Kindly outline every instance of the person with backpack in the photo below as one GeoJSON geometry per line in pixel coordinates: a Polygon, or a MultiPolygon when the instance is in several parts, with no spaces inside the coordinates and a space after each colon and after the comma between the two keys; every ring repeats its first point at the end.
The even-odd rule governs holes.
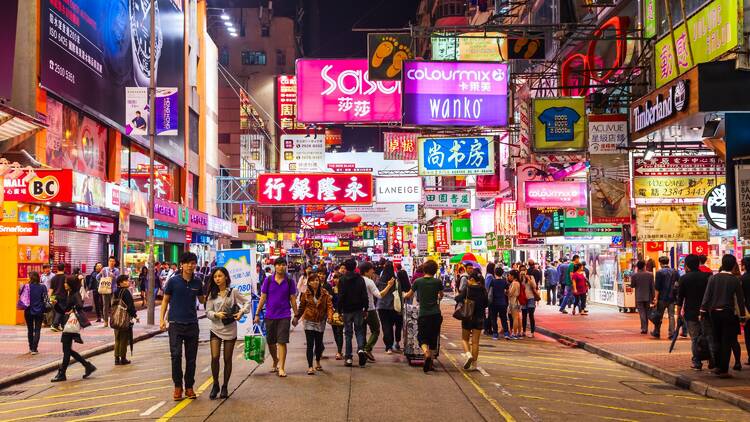
{"type": "MultiPolygon", "coordinates": [[[[489,293],[490,283],[494,280],[495,276],[495,263],[490,260],[486,267],[484,282],[485,288],[489,293]]],[[[483,334],[488,336],[492,336],[492,327],[490,319],[488,315],[484,320],[483,334]]]]}
{"type": "Polygon", "coordinates": [[[488,302],[488,293],[481,275],[474,272],[455,299],[456,303],[461,303],[468,307],[468,301],[473,301],[473,316],[467,319],[462,320],[461,324],[462,328],[462,341],[464,352],[465,362],[463,366],[464,370],[476,370],[479,351],[479,344],[484,324],[486,310],[488,302]]]}
{"type": "Polygon", "coordinates": [[[29,273],[29,283],[22,286],[19,295],[19,299],[17,308],[24,311],[24,316],[26,323],[29,348],[29,352],[32,356],[38,354],[38,347],[42,324],[49,300],[48,296],[47,289],[40,281],[40,276],[38,272],[33,271],[29,273]]]}
{"type": "Polygon", "coordinates": [[[508,312],[512,321],[510,340],[522,339],[522,329],[521,310],[522,301],[521,295],[523,294],[525,300],[525,289],[522,289],[520,281],[521,276],[518,270],[511,270],[508,274],[507,279],[509,284],[507,296],[508,296],[508,312]]]}
{"type": "Polygon", "coordinates": [[[316,371],[322,371],[323,369],[320,362],[323,351],[323,338],[326,321],[332,321],[333,317],[333,308],[331,296],[326,289],[321,286],[321,280],[323,280],[317,273],[313,273],[306,277],[307,284],[304,292],[300,294],[300,300],[298,308],[292,321],[292,325],[296,327],[300,319],[304,319],[304,328],[306,339],[306,354],[308,365],[308,375],[315,375],[316,371]],[[315,357],[316,364],[313,368],[313,357],[315,357]]]}
{"type": "Polygon", "coordinates": [[[111,306],[112,314],[109,319],[114,332],[114,365],[126,365],[131,363],[127,358],[127,347],[132,337],[132,325],[129,318],[133,318],[139,322],[138,316],[134,304],[134,300],[129,288],[129,275],[121,275],[116,278],[115,282],[117,286],[117,294],[114,295],[111,306]],[[127,320],[124,326],[113,325],[117,310],[120,304],[124,305],[127,313],[127,320]]]}
{"type": "Polygon", "coordinates": [[[64,290],[56,296],[56,302],[55,306],[56,310],[61,316],[60,323],[63,328],[61,338],[63,356],[61,364],[55,377],[51,379],[51,382],[60,382],[66,380],[66,372],[72,357],[83,365],[85,370],[82,378],[87,379],[97,368],[74,350],[73,349],[73,342],[83,344],[80,331],[90,324],[85,318],[82,298],[80,294],[81,283],[77,276],[70,276],[66,278],[63,286],[64,290]]]}
{"type": "Polygon", "coordinates": [[[669,258],[665,256],[658,257],[660,268],[655,274],[655,289],[656,293],[654,298],[652,304],[656,309],[652,322],[654,325],[651,335],[655,338],[660,338],[660,331],[665,310],[667,311],[669,323],[668,328],[669,338],[673,337],[675,326],[674,301],[674,297],[672,293],[673,287],[678,278],[678,273],[669,267],[669,258]]]}

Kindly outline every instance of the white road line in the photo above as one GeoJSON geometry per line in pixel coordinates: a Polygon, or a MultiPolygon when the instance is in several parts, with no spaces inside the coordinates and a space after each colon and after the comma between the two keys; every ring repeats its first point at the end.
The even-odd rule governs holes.
{"type": "Polygon", "coordinates": [[[512,394],[504,388],[501,384],[497,383],[492,383],[500,390],[501,394],[502,394],[506,396],[512,397],[512,394]]]}
{"type": "Polygon", "coordinates": [[[542,421],[541,420],[538,415],[530,409],[525,407],[520,407],[520,409],[534,422],[542,421]]]}
{"type": "Polygon", "coordinates": [[[166,403],[166,401],[162,401],[158,403],[149,408],[144,412],[139,415],[141,416],[148,416],[150,415],[166,403]]]}
{"type": "Polygon", "coordinates": [[[456,348],[457,347],[455,343],[451,342],[449,342],[448,345],[453,348],[456,348]]]}
{"type": "Polygon", "coordinates": [[[201,372],[201,373],[205,373],[209,371],[211,367],[209,364],[208,366],[204,368],[201,372]]]}
{"type": "Polygon", "coordinates": [[[483,368],[478,366],[477,369],[483,376],[488,377],[490,376],[483,368]]]}
{"type": "Polygon", "coordinates": [[[449,338],[443,334],[440,334],[441,338],[445,340],[446,340],[449,338]]]}

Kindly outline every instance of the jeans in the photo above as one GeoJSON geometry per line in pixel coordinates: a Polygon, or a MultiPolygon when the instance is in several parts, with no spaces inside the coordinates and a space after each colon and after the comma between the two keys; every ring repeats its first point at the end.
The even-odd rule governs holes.
{"type": "Polygon", "coordinates": [[[527,317],[530,324],[530,330],[532,334],[535,332],[535,319],[534,317],[535,307],[529,307],[527,308],[522,308],[522,329],[524,333],[526,332],[527,322],[527,317]]]}
{"type": "Polygon", "coordinates": [[[396,327],[397,321],[401,319],[401,315],[394,310],[380,309],[378,311],[383,332],[383,341],[386,351],[391,350],[394,345],[394,337],[398,337],[400,341],[400,335],[399,331],[396,327]]]}
{"type": "Polygon", "coordinates": [[[342,325],[331,325],[332,330],[334,338],[337,347],[337,351],[340,355],[342,353],[343,343],[343,334],[344,326],[342,325]]]}
{"type": "Polygon", "coordinates": [[[92,291],[92,296],[96,315],[98,321],[102,318],[103,306],[103,300],[102,295],[97,292],[99,291],[95,289],[93,290],[92,291]]]}
{"type": "Polygon", "coordinates": [[[737,319],[732,310],[725,310],[721,311],[714,311],[710,312],[711,320],[713,331],[713,339],[716,350],[716,366],[720,374],[723,373],[728,373],[731,353],[733,344],[736,340],[737,334],[736,329],[737,319]]]}
{"type": "Polygon", "coordinates": [[[701,367],[702,365],[701,361],[698,357],[698,350],[699,348],[698,343],[699,337],[703,335],[703,332],[700,321],[686,321],[688,331],[691,341],[692,362],[694,366],[701,367]]]}
{"type": "Polygon", "coordinates": [[[558,302],[557,297],[557,285],[553,286],[548,285],[546,289],[547,293],[547,305],[550,305],[555,304],[558,302]]]}
{"type": "Polygon", "coordinates": [[[364,350],[365,340],[364,318],[361,311],[357,311],[350,313],[344,313],[345,348],[345,359],[352,359],[352,339],[353,333],[356,337],[357,345],[357,351],[364,350]]]}
{"type": "Polygon", "coordinates": [[[324,333],[312,330],[305,330],[306,342],[306,354],[308,365],[308,367],[313,367],[313,355],[316,361],[320,361],[323,351],[323,337],[324,333]]]}
{"type": "Polygon", "coordinates": [[[118,358],[125,359],[127,355],[127,348],[129,341],[129,331],[131,330],[127,329],[118,329],[114,330],[114,335],[115,339],[114,343],[114,355],[116,359],[118,358]]]}
{"type": "Polygon", "coordinates": [[[654,328],[653,333],[655,336],[659,336],[662,323],[663,316],[665,310],[667,310],[669,323],[668,330],[669,335],[670,339],[673,336],[675,327],[675,315],[674,313],[675,309],[674,305],[670,302],[658,300],[656,309],[658,316],[657,320],[654,324],[654,328]]]}
{"type": "Polygon", "coordinates": [[[561,282],[557,287],[557,295],[558,301],[557,306],[561,306],[562,304],[563,299],[564,295],[565,287],[561,282]]]}
{"type": "Polygon", "coordinates": [[[40,338],[40,334],[41,330],[42,322],[44,316],[43,314],[37,315],[32,315],[29,309],[24,310],[24,315],[27,327],[28,342],[30,351],[37,351],[38,345],[40,338]]]}
{"type": "Polygon", "coordinates": [[[504,336],[509,334],[508,318],[507,305],[490,305],[489,310],[489,319],[491,324],[492,330],[492,335],[499,334],[497,321],[498,315],[500,318],[504,336]]]}
{"type": "Polygon", "coordinates": [[[378,339],[380,335],[380,325],[378,317],[378,314],[376,310],[370,310],[367,314],[367,327],[369,328],[370,334],[366,342],[364,350],[368,352],[371,352],[378,339]]]}
{"type": "Polygon", "coordinates": [[[63,354],[62,362],[60,368],[61,373],[65,374],[66,371],[69,364],[71,356],[85,367],[87,367],[91,364],[82,357],[82,356],[72,349],[72,344],[74,340],[73,335],[63,334],[61,338],[63,354]]]}
{"type": "Polygon", "coordinates": [[[574,301],[574,297],[571,286],[565,286],[564,295],[564,296],[561,302],[560,309],[561,312],[565,310],[566,305],[572,305],[574,301]]]}
{"type": "Polygon", "coordinates": [[[650,307],[650,301],[640,301],[636,303],[640,319],[641,332],[645,334],[648,330],[648,314],[650,307]]]}
{"type": "Polygon", "coordinates": [[[103,303],[103,317],[105,324],[108,324],[110,319],[110,312],[111,306],[112,294],[103,294],[101,296],[103,303]]]}
{"type": "Polygon", "coordinates": [[[574,301],[573,310],[577,306],[579,310],[579,312],[582,311],[586,309],[586,304],[587,294],[580,294],[574,296],[574,301]]]}
{"type": "Polygon", "coordinates": [[[395,319],[394,330],[394,336],[395,344],[397,345],[401,342],[403,330],[403,315],[399,313],[396,313],[395,319]]]}
{"type": "Polygon", "coordinates": [[[172,369],[172,379],[175,387],[183,388],[182,356],[184,344],[185,358],[184,384],[185,388],[193,388],[195,378],[196,360],[198,348],[199,328],[197,323],[182,324],[178,323],[170,323],[168,330],[169,336],[170,349],[172,369]]]}

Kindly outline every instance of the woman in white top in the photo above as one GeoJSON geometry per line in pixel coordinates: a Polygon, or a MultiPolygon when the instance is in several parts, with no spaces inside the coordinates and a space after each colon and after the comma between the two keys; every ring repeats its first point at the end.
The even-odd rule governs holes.
{"type": "Polygon", "coordinates": [[[222,267],[216,267],[211,274],[206,305],[206,317],[211,320],[210,337],[211,361],[211,367],[214,383],[210,395],[210,399],[215,399],[219,392],[221,398],[228,398],[228,383],[232,370],[232,356],[237,338],[237,322],[243,314],[249,313],[251,307],[247,297],[242,295],[235,289],[230,288],[231,281],[228,271],[222,267]],[[219,387],[218,378],[222,343],[224,348],[224,362],[223,385],[219,387]]]}

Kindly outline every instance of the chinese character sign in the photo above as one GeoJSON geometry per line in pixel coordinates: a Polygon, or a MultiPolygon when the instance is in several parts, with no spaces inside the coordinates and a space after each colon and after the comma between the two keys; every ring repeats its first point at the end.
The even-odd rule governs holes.
{"type": "Polygon", "coordinates": [[[536,152],[573,151],[584,151],[586,144],[585,133],[586,129],[585,120],[585,99],[581,97],[567,97],[565,98],[537,98],[533,100],[533,110],[534,138],[533,147],[536,152]]]}
{"type": "Polygon", "coordinates": [[[627,147],[628,120],[626,115],[588,115],[588,149],[590,154],[609,154],[621,152],[620,149],[627,147]]]}
{"type": "Polygon", "coordinates": [[[506,64],[465,62],[433,62],[407,61],[404,67],[404,108],[403,125],[445,126],[492,126],[497,127],[506,126],[508,121],[508,69],[506,64]]]}
{"type": "Polygon", "coordinates": [[[418,144],[419,168],[419,174],[423,176],[474,175],[493,174],[495,169],[494,139],[490,137],[468,137],[466,138],[420,138],[418,144]]]}
{"type": "Polygon", "coordinates": [[[312,134],[308,135],[282,135],[280,139],[280,171],[285,172],[309,172],[324,171],[323,164],[325,160],[325,137],[321,134],[315,135],[312,134]]]}
{"type": "Polygon", "coordinates": [[[673,205],[671,206],[641,206],[636,208],[636,216],[638,240],[643,242],[650,241],[708,241],[709,232],[708,225],[701,226],[697,223],[702,214],[702,205],[673,205]]]}
{"type": "Polygon", "coordinates": [[[446,252],[449,247],[449,243],[447,235],[447,228],[445,223],[440,223],[433,226],[434,238],[434,243],[435,247],[438,252],[446,252]]]}
{"type": "Polygon", "coordinates": [[[317,173],[304,174],[300,173],[291,174],[285,173],[270,174],[266,173],[258,176],[258,187],[257,200],[260,205],[301,205],[320,204],[343,205],[364,205],[371,204],[373,200],[373,185],[372,175],[368,173],[327,174],[317,173]]]}
{"type": "Polygon", "coordinates": [[[454,219],[451,221],[452,233],[452,239],[455,241],[467,240],[471,240],[472,236],[471,225],[471,219],[454,219]]]}
{"type": "Polygon", "coordinates": [[[424,199],[423,203],[425,208],[436,209],[464,209],[471,208],[471,195],[470,191],[448,191],[428,190],[424,192],[424,199]]]}
{"type": "Polygon", "coordinates": [[[277,78],[277,120],[279,125],[282,130],[304,129],[305,125],[297,121],[297,87],[296,76],[292,75],[279,75],[277,78]]]}
{"type": "Polygon", "coordinates": [[[368,59],[346,59],[334,60],[312,59],[299,59],[296,63],[297,89],[297,117],[300,122],[309,123],[384,123],[401,121],[401,81],[371,81],[368,77],[368,59]]]}
{"type": "Polygon", "coordinates": [[[384,160],[417,160],[417,140],[419,135],[418,133],[396,132],[383,132],[384,146],[384,160]]]}

